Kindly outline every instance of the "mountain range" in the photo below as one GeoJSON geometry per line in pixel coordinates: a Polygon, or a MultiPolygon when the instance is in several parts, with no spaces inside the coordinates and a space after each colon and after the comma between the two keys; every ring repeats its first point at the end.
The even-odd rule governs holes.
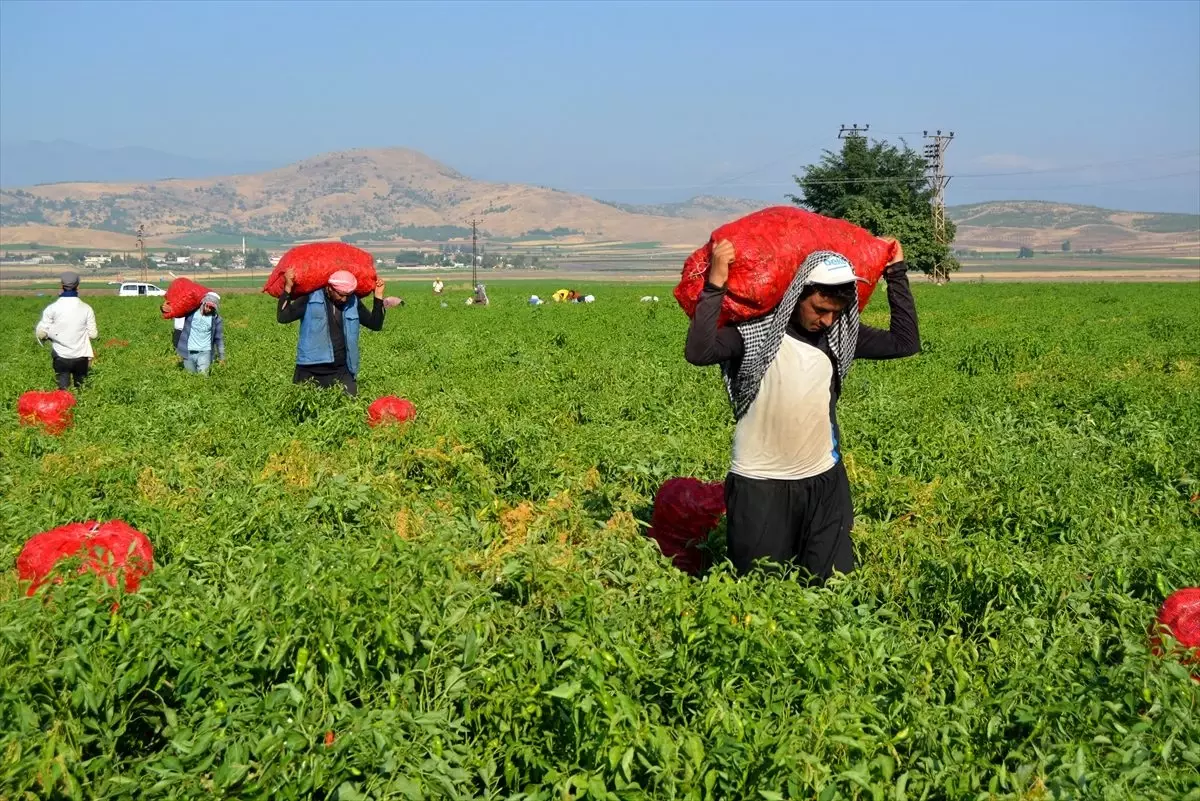
{"type": "MultiPolygon", "coordinates": [[[[205,163],[176,163],[176,177],[153,180],[51,183],[0,190],[0,242],[63,247],[132,249],[138,225],[144,225],[148,245],[228,243],[244,235],[283,243],[341,237],[350,241],[398,245],[468,238],[473,218],[484,238],[521,242],[552,241],[563,244],[591,242],[657,243],[669,247],[695,247],[720,224],[771,203],[703,195],[681,203],[638,205],[609,202],[545,187],[477,181],[416,151],[400,148],[336,151],[270,170],[231,175],[182,177],[183,168],[204,172],[205,163]]],[[[957,247],[982,249],[1057,248],[1069,238],[1075,250],[1102,248],[1107,252],[1200,256],[1200,220],[1199,216],[1111,211],[1092,207],[1027,201],[978,204],[947,209],[958,226],[957,247]]],[[[13,170],[4,156],[5,182],[13,170]]]]}

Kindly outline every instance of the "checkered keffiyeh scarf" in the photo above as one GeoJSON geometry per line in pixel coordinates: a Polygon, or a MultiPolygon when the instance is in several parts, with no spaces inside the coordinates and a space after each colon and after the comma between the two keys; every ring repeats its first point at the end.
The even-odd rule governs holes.
{"type": "MultiPolygon", "coordinates": [[[[721,368],[736,421],[740,420],[750,408],[758,393],[762,379],[779,350],[792,314],[814,268],[826,258],[832,256],[845,258],[830,251],[818,251],[810,255],[801,265],[783,298],[775,310],[766,316],[736,325],[744,341],[743,355],[740,362],[723,362],[721,368]]],[[[825,331],[840,379],[844,380],[852,364],[859,332],[859,317],[857,303],[851,303],[843,314],[825,331]]]]}

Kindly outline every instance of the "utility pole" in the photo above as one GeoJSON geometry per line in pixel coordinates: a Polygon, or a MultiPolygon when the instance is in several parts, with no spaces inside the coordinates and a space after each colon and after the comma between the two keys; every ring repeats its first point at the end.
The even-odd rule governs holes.
{"type": "Polygon", "coordinates": [[[944,155],[955,135],[952,131],[944,135],[941,130],[937,130],[934,135],[925,130],[922,137],[931,142],[924,147],[924,155],[928,177],[934,193],[931,200],[935,238],[938,248],[939,257],[933,268],[932,278],[937,285],[949,282],[948,270],[941,260],[941,254],[949,244],[946,240],[945,205],[945,189],[951,179],[945,175],[944,155]]]}
{"type": "Polygon", "coordinates": [[[864,138],[869,129],[869,125],[864,125],[861,129],[857,124],[853,124],[851,128],[843,124],[840,129],[838,139],[859,139],[864,138]]]}
{"type": "Polygon", "coordinates": [[[142,282],[146,284],[148,276],[145,252],[144,231],[144,224],[139,224],[137,231],[137,242],[140,256],[142,271],[142,282]]]}
{"type": "Polygon", "coordinates": [[[473,218],[471,222],[472,228],[472,292],[476,291],[478,286],[477,275],[477,269],[478,257],[477,220],[473,218]]]}

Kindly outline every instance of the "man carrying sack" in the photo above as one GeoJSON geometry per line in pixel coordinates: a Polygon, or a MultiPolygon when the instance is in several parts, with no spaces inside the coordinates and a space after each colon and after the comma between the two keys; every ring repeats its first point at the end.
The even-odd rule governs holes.
{"type": "Polygon", "coordinates": [[[854,516],[848,479],[840,454],[835,404],[854,358],[889,359],[915,355],[920,349],[916,311],[899,242],[884,274],[891,311],[890,330],[877,329],[858,322],[857,277],[851,264],[840,254],[820,250],[804,260],[779,305],[764,317],[726,327],[717,327],[730,266],[735,256],[733,244],[724,239],[714,245],[710,269],[686,338],[685,358],[694,365],[720,364],[736,421],[731,467],[726,482],[728,553],[739,574],[746,574],[758,560],[801,567],[817,582],[854,569],[855,557],[850,536],[854,516]]]}
{"type": "Polygon", "coordinates": [[[359,368],[359,337],[361,326],[377,332],[382,329],[385,314],[384,299],[385,283],[380,279],[376,281],[371,310],[355,294],[357,281],[352,273],[341,269],[333,273],[325,286],[306,295],[292,297],[295,279],[294,270],[288,269],[284,277],[284,289],[278,300],[277,320],[281,325],[301,320],[293,383],[312,381],[324,388],[340,383],[347,395],[354,396],[357,392],[357,376],[359,368]]]}

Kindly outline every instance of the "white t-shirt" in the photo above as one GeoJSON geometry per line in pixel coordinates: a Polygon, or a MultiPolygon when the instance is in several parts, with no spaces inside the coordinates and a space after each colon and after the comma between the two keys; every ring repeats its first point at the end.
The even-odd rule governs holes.
{"type": "Polygon", "coordinates": [[[185,317],[175,317],[174,320],[174,329],[178,331],[182,331],[184,327],[185,323],[185,317]]]}
{"type": "Polygon", "coordinates": [[[794,480],[816,476],[832,468],[837,462],[830,405],[833,363],[825,353],[814,346],[790,336],[784,336],[778,353],[766,371],[756,398],[735,429],[731,473],[750,478],[794,480]]]}
{"type": "Polygon", "coordinates": [[[60,297],[45,309],[34,331],[41,337],[51,340],[54,352],[62,359],[91,358],[95,355],[90,340],[97,338],[98,332],[93,309],[77,297],[60,297]]]}

